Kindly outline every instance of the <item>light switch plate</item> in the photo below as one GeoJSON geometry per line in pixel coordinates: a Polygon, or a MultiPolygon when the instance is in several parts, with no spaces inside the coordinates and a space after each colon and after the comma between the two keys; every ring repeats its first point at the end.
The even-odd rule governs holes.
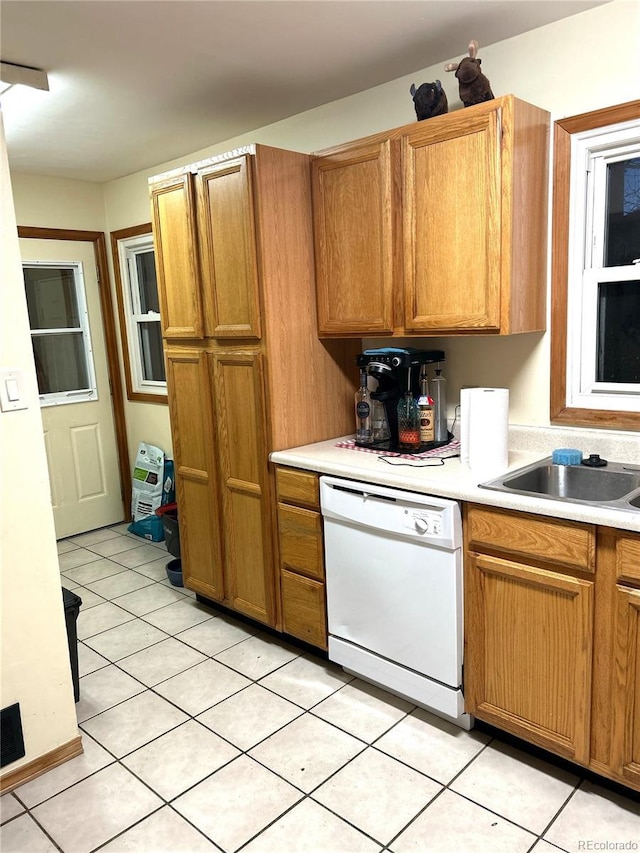
{"type": "Polygon", "coordinates": [[[22,370],[14,369],[0,369],[0,411],[6,412],[25,409],[28,407],[25,398],[24,389],[23,374],[22,370]]]}

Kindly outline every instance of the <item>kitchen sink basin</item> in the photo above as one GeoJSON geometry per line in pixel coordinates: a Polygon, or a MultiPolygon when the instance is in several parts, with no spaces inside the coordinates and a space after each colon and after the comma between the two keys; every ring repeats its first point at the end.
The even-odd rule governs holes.
{"type": "Polygon", "coordinates": [[[588,467],[581,465],[560,465],[552,463],[550,456],[535,463],[482,484],[479,487],[510,493],[536,496],[565,501],[584,503],[622,509],[636,510],[640,509],[640,466],[626,465],[619,463],[609,463],[604,467],[588,467]]]}

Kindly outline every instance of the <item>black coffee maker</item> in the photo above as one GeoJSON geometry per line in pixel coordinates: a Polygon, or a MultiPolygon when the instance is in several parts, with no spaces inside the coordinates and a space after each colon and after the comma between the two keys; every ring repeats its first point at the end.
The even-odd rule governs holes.
{"type": "MultiPolygon", "coordinates": [[[[416,400],[420,395],[419,375],[421,365],[442,362],[446,359],[444,352],[439,350],[421,350],[410,348],[383,347],[378,349],[367,349],[356,357],[356,364],[379,382],[377,389],[371,392],[371,399],[380,401],[384,406],[389,429],[389,439],[366,445],[377,449],[394,451],[399,450],[397,408],[399,400],[404,397],[406,391],[410,390],[416,400]]],[[[424,449],[441,446],[448,442],[430,442],[424,449]]]]}

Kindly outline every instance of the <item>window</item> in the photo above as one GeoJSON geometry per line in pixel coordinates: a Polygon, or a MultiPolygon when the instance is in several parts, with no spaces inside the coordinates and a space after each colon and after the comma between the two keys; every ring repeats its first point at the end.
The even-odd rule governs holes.
{"type": "Polygon", "coordinates": [[[165,366],[151,224],[111,233],[111,238],[122,339],[125,352],[125,370],[128,398],[132,400],[166,403],[167,398],[165,366]]]}
{"type": "Polygon", "coordinates": [[[554,422],[627,428],[640,428],[640,101],[556,122],[554,181],[551,418],[554,422]]]}
{"type": "Polygon", "coordinates": [[[50,406],[97,399],[97,392],[81,262],[57,262],[32,261],[22,264],[33,349],[41,406],[50,406]]]}

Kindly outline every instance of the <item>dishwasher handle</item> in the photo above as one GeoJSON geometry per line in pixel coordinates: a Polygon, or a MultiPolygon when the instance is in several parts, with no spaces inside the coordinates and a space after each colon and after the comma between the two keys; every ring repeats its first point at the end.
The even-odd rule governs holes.
{"type": "Polygon", "coordinates": [[[336,490],[356,495],[365,499],[375,499],[385,501],[392,503],[396,503],[397,499],[392,496],[377,494],[371,492],[363,489],[347,487],[333,484],[332,488],[336,490]]]}

